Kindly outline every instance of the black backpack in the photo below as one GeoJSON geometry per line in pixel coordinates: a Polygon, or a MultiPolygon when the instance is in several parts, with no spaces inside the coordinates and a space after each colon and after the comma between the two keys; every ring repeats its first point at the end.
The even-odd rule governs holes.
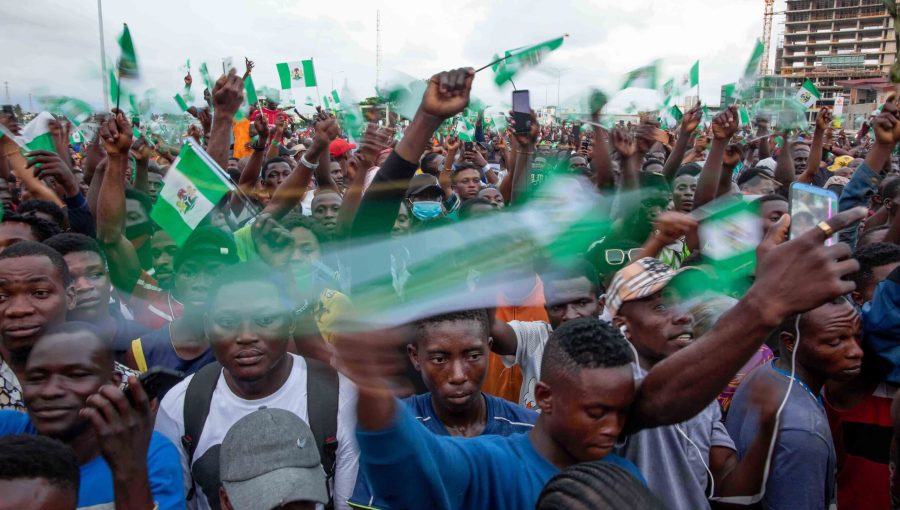
{"type": "MultiPolygon", "coordinates": [[[[219,477],[219,445],[213,446],[194,464],[194,453],[208,415],[212,398],[222,367],[221,363],[213,362],[203,367],[194,375],[187,388],[184,400],[184,436],[180,439],[187,454],[193,482],[186,499],[195,498],[195,484],[202,488],[212,509],[220,509],[218,489],[221,484],[219,477]]],[[[337,416],[339,400],[339,384],[337,372],[327,364],[305,357],[307,368],[307,393],[308,423],[315,439],[325,473],[329,499],[325,506],[327,510],[335,508],[331,488],[336,468],[337,435],[337,416]]]]}

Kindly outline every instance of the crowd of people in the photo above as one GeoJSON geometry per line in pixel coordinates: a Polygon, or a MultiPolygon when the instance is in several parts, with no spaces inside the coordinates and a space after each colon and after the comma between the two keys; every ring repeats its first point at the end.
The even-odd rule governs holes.
{"type": "Polygon", "coordinates": [[[183,136],[204,150],[234,185],[181,243],[150,211],[173,192],[166,173],[179,166],[178,149],[135,127],[121,109],[99,116],[96,137],[74,142],[75,126],[61,117],[49,124],[56,150],[23,152],[15,139],[25,121],[4,110],[0,156],[0,509],[116,508],[120,510],[345,508],[378,509],[685,509],[754,507],[772,509],[883,509],[900,507],[900,482],[896,477],[900,404],[891,409],[900,375],[900,169],[900,107],[892,96],[855,134],[836,128],[829,106],[818,108],[808,129],[783,129],[765,115],[743,124],[735,105],[706,120],[699,104],[667,130],[654,113],[605,129],[600,109],[581,120],[541,123],[512,117],[503,131],[469,103],[475,71],[465,68],[435,74],[428,82],[417,113],[405,122],[372,108],[363,132],[353,133],[344,115],[319,108],[312,118],[290,115],[269,97],[243,118],[244,80],[234,69],[217,80],[183,136]],[[752,267],[722,267],[707,231],[718,206],[744,203],[752,223],[752,267]],[[791,203],[794,182],[833,192],[836,214],[820,217],[791,203]],[[459,115],[472,115],[473,142],[454,132],[459,115]]]}

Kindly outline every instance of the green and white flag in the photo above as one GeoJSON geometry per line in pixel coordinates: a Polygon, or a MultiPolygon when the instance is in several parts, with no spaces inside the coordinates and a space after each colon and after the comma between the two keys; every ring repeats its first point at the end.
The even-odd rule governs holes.
{"type": "Polygon", "coordinates": [[[329,96],[323,96],[323,105],[326,110],[332,110],[334,109],[331,103],[329,96]]]}
{"type": "Polygon", "coordinates": [[[331,94],[331,98],[333,101],[334,105],[340,106],[341,102],[338,92],[337,91],[337,90],[332,90],[331,94]]]}
{"type": "Polygon", "coordinates": [[[750,116],[749,112],[746,108],[742,107],[738,109],[739,119],[739,126],[750,125],[750,116]]]}
{"type": "Polygon", "coordinates": [[[19,140],[21,146],[27,151],[43,150],[55,152],[55,144],[49,130],[49,122],[56,120],[50,112],[43,111],[22,128],[19,140]]]}
{"type": "Polygon", "coordinates": [[[306,60],[282,63],[278,63],[276,66],[279,77],[281,88],[283,90],[302,87],[313,87],[317,85],[313,62],[310,58],[310,60],[306,60]]]}
{"type": "Polygon", "coordinates": [[[746,278],[754,273],[756,261],[756,248],[762,239],[761,221],[755,204],[731,197],[726,197],[706,205],[699,211],[710,214],[700,224],[698,231],[703,251],[704,261],[709,263],[709,268],[719,281],[723,288],[739,294],[746,290],[746,278]]]}
{"type": "Polygon", "coordinates": [[[208,70],[207,64],[205,62],[200,65],[200,73],[203,80],[206,88],[212,93],[214,87],[214,83],[212,79],[208,70]]]}
{"type": "Polygon", "coordinates": [[[657,60],[649,65],[638,68],[631,71],[626,75],[625,81],[621,88],[622,90],[630,88],[641,88],[657,90],[658,70],[659,61],[657,60]]]}
{"type": "Polygon", "coordinates": [[[121,52],[117,67],[119,75],[119,79],[132,78],[139,78],[139,73],[137,63],[136,54],[130,31],[127,24],[123,24],[123,32],[118,40],[121,52]]]}
{"type": "Polygon", "coordinates": [[[175,94],[174,97],[175,102],[177,103],[182,112],[187,112],[189,108],[188,104],[187,103],[183,97],[179,94],[175,94]]]}
{"type": "Polygon", "coordinates": [[[821,94],[818,90],[813,82],[808,78],[802,85],[795,97],[797,100],[807,108],[812,108],[821,97],[821,94]]]}
{"type": "Polygon", "coordinates": [[[253,105],[259,102],[255,87],[251,75],[248,75],[244,81],[245,96],[247,103],[253,105]]]}
{"type": "MultiPolygon", "coordinates": [[[[493,65],[492,69],[495,75],[494,78],[496,86],[501,86],[512,79],[521,71],[538,65],[545,57],[549,53],[559,48],[563,43],[564,39],[567,35],[537,44],[532,46],[516,48],[505,52],[503,56],[508,58],[493,65]]],[[[494,61],[501,57],[495,55],[494,61]]]]}
{"type": "Polygon", "coordinates": [[[680,121],[683,117],[683,114],[677,105],[673,105],[673,106],[666,110],[662,116],[662,120],[666,127],[667,128],[674,128],[678,126],[680,121]]]}
{"type": "Polygon", "coordinates": [[[473,142],[475,138],[475,127],[465,116],[461,116],[457,121],[456,130],[458,136],[461,141],[466,142],[473,142]]]}
{"type": "Polygon", "coordinates": [[[60,97],[58,98],[46,99],[45,103],[48,109],[59,113],[66,117],[76,128],[89,119],[93,111],[92,107],[84,101],[75,98],[67,97],[60,97]]]}
{"type": "Polygon", "coordinates": [[[760,65],[764,51],[764,46],[762,41],[757,39],[752,54],[745,67],[742,77],[734,84],[734,88],[727,89],[731,94],[731,98],[741,98],[745,99],[751,97],[756,86],[756,83],[761,73],[760,65]]]}
{"type": "Polygon", "coordinates": [[[163,187],[151,213],[151,218],[167,232],[179,246],[183,244],[198,225],[207,216],[226,193],[234,190],[233,184],[224,177],[224,170],[195,142],[188,140],[182,148],[177,158],[171,165],[164,179],[163,187]]]}
{"type": "Polygon", "coordinates": [[[679,92],[684,92],[690,89],[699,85],[699,61],[696,61],[691,67],[688,72],[682,78],[680,84],[681,91],[679,92]]]}
{"type": "Polygon", "coordinates": [[[675,89],[675,79],[670,79],[664,83],[660,91],[663,97],[663,106],[667,106],[671,104],[677,94],[681,93],[675,89]]]}

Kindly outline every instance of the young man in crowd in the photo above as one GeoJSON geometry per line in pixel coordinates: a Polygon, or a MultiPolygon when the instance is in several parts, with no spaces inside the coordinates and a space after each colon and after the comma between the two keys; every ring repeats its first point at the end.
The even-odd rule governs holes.
{"type": "MultiPolygon", "coordinates": [[[[489,316],[484,309],[439,315],[417,321],[413,327],[412,342],[407,347],[410,360],[424,382],[427,392],[407,398],[404,403],[419,422],[436,435],[470,438],[485,435],[509,436],[530,432],[538,415],[500,398],[483,393],[481,389],[487,370],[487,356],[490,351],[489,316]]],[[[351,503],[352,507],[385,509],[390,507],[373,493],[363,477],[359,475],[351,503]]]]}
{"type": "Polygon", "coordinates": [[[775,451],[762,503],[768,509],[824,509],[835,503],[835,470],[837,460],[833,441],[821,395],[822,388],[828,380],[846,381],[859,376],[862,366],[863,352],[859,344],[860,320],[855,308],[842,297],[803,313],[787,316],[778,328],[779,358],[751,372],[735,393],[725,424],[740,454],[745,456],[759,432],[761,415],[770,415],[779,408],[780,401],[769,401],[768,406],[757,412],[751,403],[753,392],[775,393],[786,400],[779,422],[775,451]]]}
{"type": "Polygon", "coordinates": [[[207,291],[223,269],[238,262],[237,250],[232,235],[212,226],[204,226],[195,230],[175,256],[174,270],[176,275],[172,295],[183,307],[182,315],[159,329],[133,338],[125,353],[125,364],[142,372],[157,366],[192,374],[215,360],[204,329],[203,317],[206,310],[207,291]]]}
{"type": "Polygon", "coordinates": [[[353,436],[356,393],[353,385],[323,364],[286,352],[294,329],[294,303],[282,276],[262,264],[248,263],[227,268],[211,285],[206,302],[205,330],[217,363],[210,364],[172,388],[162,400],[156,421],[156,429],[178,445],[183,473],[184,489],[197,509],[219,508],[220,466],[220,445],[229,429],[241,418],[263,407],[290,411],[309,423],[321,452],[331,490],[329,496],[338,508],[345,508],[355,482],[358,463],[358,451],[353,436]],[[195,410],[208,404],[206,414],[197,414],[195,410]],[[318,426],[324,421],[333,424],[333,430],[318,426]]]}
{"type": "Polygon", "coordinates": [[[518,365],[521,369],[523,381],[518,400],[519,404],[529,409],[537,410],[534,389],[539,380],[544,349],[553,331],[566,321],[579,318],[599,318],[603,311],[602,288],[597,280],[596,271],[585,261],[559,271],[551,271],[542,275],[543,291],[547,316],[550,321],[523,321],[515,320],[507,322],[496,318],[491,325],[492,350],[503,357],[504,365],[508,368],[518,365]]]}
{"type": "Polygon", "coordinates": [[[97,505],[113,505],[117,508],[136,508],[185,509],[184,494],[179,483],[180,472],[177,451],[171,442],[162,435],[152,431],[153,417],[148,397],[135,377],[129,377],[128,398],[118,386],[122,379],[115,373],[112,347],[87,323],[71,322],[53,327],[43,332],[28,356],[22,379],[27,414],[0,410],[0,436],[27,433],[56,438],[73,448],[80,467],[78,507],[85,508],[97,505]]]}
{"type": "MultiPolygon", "coordinates": [[[[746,296],[702,338],[652,367],[638,391],[634,385],[628,346],[615,330],[593,318],[570,321],[555,331],[545,350],[540,383],[536,387],[536,400],[542,412],[529,435],[454,441],[427,432],[390,394],[388,379],[400,365],[389,340],[375,333],[339,335],[336,343],[341,370],[356,382],[361,394],[357,402],[362,470],[376,492],[392,505],[441,508],[519,508],[534,505],[544,483],[561,469],[577,462],[605,458],[628,466],[632,465],[609,454],[626,422],[630,431],[682,422],[704,409],[757,349],[769,330],[789,315],[813,308],[855,288],[841,278],[859,268],[846,246],[824,247],[824,240],[832,230],[840,230],[862,218],[864,211],[854,210],[830,219],[827,228],[814,229],[789,242],[784,242],[788,224],[783,218],[761,245],[756,281],[746,296]],[[816,270],[823,276],[813,281],[801,275],[816,270]],[[421,484],[407,484],[409,479],[421,479],[421,484]],[[718,363],[703,363],[714,355],[718,363]]],[[[468,68],[435,75],[429,82],[417,115],[408,130],[429,135],[446,118],[465,108],[474,72],[468,68]]],[[[403,139],[394,154],[404,157],[403,139]]],[[[418,161],[418,154],[406,161],[418,161]]]]}
{"type": "Polygon", "coordinates": [[[21,434],[8,436],[0,438],[0,494],[4,495],[0,502],[0,510],[75,510],[77,505],[80,474],[78,463],[74,451],[68,446],[57,440],[47,437],[21,434]]]}
{"type": "Polygon", "coordinates": [[[72,233],[63,233],[48,239],[45,244],[63,255],[74,284],[76,296],[75,308],[69,312],[68,319],[92,323],[112,343],[117,361],[122,362],[134,339],[149,331],[149,329],[123,317],[120,311],[114,314],[110,300],[112,290],[106,258],[104,253],[95,240],[82,234],[72,233]]]}

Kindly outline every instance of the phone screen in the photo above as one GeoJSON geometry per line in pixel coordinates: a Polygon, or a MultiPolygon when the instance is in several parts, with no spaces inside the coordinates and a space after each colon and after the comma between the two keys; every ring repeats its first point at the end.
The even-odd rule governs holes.
{"type": "MultiPolygon", "coordinates": [[[[790,212],[791,218],[790,235],[792,239],[813,228],[821,221],[828,220],[838,212],[838,197],[834,192],[801,183],[793,183],[790,189],[790,212]]],[[[837,243],[837,233],[825,242],[829,246],[837,243]]]]}
{"type": "Polygon", "coordinates": [[[530,114],[530,98],[529,91],[524,90],[522,91],[514,91],[512,97],[512,108],[514,112],[525,113],[530,114]]]}

